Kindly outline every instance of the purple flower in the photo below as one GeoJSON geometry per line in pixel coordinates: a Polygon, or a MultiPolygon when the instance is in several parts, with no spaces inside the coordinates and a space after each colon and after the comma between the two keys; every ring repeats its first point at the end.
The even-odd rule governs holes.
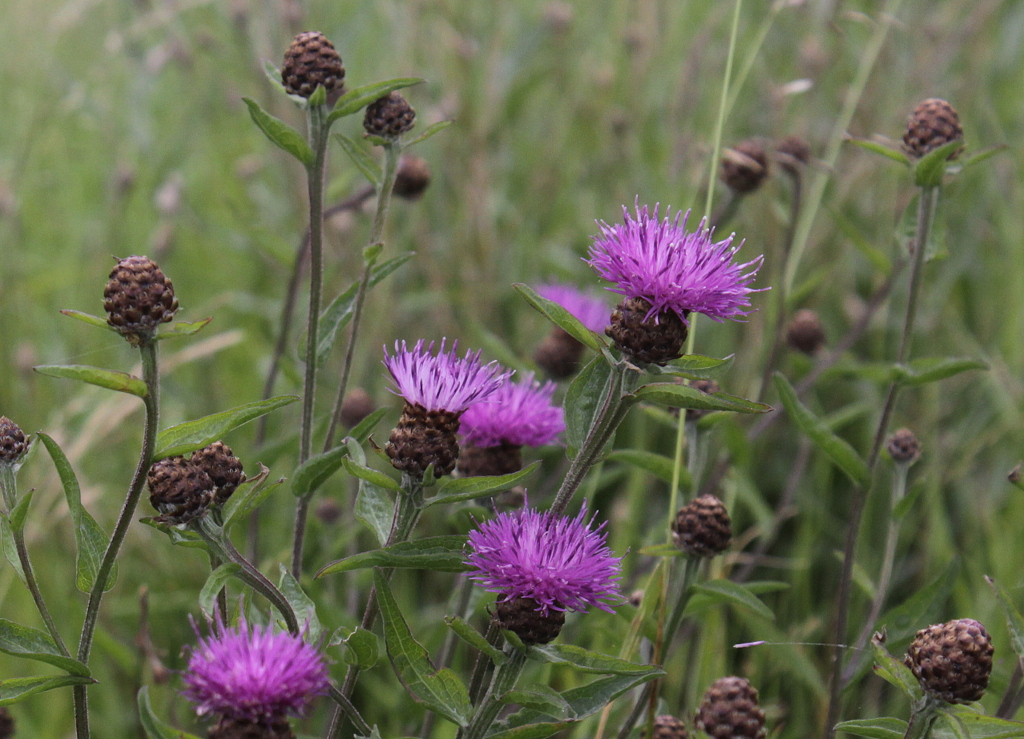
{"type": "Polygon", "coordinates": [[[472,404],[461,418],[460,430],[467,442],[478,447],[491,447],[507,444],[518,446],[539,446],[551,444],[565,428],[562,407],[552,405],[552,397],[556,387],[554,382],[543,383],[534,379],[534,373],[526,373],[518,383],[506,383],[485,402],[472,404]]]}
{"type": "Polygon", "coordinates": [[[651,216],[646,205],[641,208],[637,199],[635,220],[624,206],[624,224],[611,226],[602,221],[597,222],[601,230],[590,249],[588,262],[600,277],[618,284],[610,290],[630,298],[642,298],[652,305],[645,319],[671,309],[686,323],[688,312],[700,312],[717,321],[727,318],[735,319],[750,312],[749,293],[758,291],[749,287],[762,263],[763,256],[739,265],[731,260],[740,246],[732,247],[733,235],[720,242],[712,242],[712,233],[703,219],[696,232],[688,233],[685,228],[689,210],[681,220],[679,211],[673,220],[658,221],[658,205],[651,216]]]}
{"type": "Polygon", "coordinates": [[[575,519],[525,507],[486,521],[469,534],[468,544],[472,549],[466,560],[475,573],[470,576],[489,591],[500,594],[499,602],[527,598],[534,600],[541,611],[585,611],[592,606],[611,612],[611,607],[604,601],[617,602],[621,600],[618,584],[620,573],[620,559],[612,555],[605,542],[604,523],[595,530],[591,528],[593,520],[585,521],[585,508],[575,519]]]}
{"type": "Polygon", "coordinates": [[[315,696],[326,694],[329,684],[328,671],[322,654],[298,636],[285,632],[275,632],[271,626],[250,628],[243,620],[236,628],[229,628],[220,624],[192,651],[187,670],[182,677],[187,686],[184,695],[195,704],[197,715],[212,713],[252,721],[270,720],[301,712],[315,696]]]}
{"type": "Polygon", "coordinates": [[[599,334],[603,333],[609,322],[610,310],[603,300],[580,291],[570,285],[554,284],[537,286],[536,291],[541,297],[559,304],[591,331],[599,334]]]}
{"type": "Polygon", "coordinates": [[[410,352],[405,342],[396,343],[394,356],[388,355],[386,346],[384,363],[391,374],[401,396],[411,405],[418,405],[429,411],[443,410],[454,413],[461,413],[472,404],[485,399],[493,393],[510,377],[511,373],[499,373],[500,367],[495,361],[484,365],[480,361],[480,350],[475,353],[468,352],[461,360],[457,356],[457,342],[453,342],[451,350],[446,352],[444,339],[437,354],[432,354],[434,343],[427,345],[421,339],[410,352]]]}

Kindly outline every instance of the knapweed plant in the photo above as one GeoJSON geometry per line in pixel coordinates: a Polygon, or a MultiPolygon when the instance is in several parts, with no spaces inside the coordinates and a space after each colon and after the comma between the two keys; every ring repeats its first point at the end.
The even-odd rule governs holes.
{"type": "MultiPolygon", "coordinates": [[[[294,174],[305,208],[288,277],[274,281],[284,294],[266,361],[239,369],[238,388],[264,387],[238,406],[185,412],[204,402],[171,385],[169,406],[161,404],[165,347],[203,341],[212,318],[180,320],[184,305],[205,304],[198,285],[177,283],[149,256],[130,255],[92,271],[105,319],[68,307],[66,314],[107,333],[132,359],[35,366],[37,373],[121,393],[144,412],[120,416],[138,448],[134,471],[119,478],[115,464],[82,459],[64,428],[30,432],[0,416],[0,531],[10,576],[25,587],[35,622],[0,612],[0,650],[39,670],[0,676],[0,739],[15,736],[18,707],[48,700],[73,705],[75,738],[145,736],[151,739],[390,739],[541,739],[545,737],[762,739],[843,733],[881,739],[1024,737],[1014,715],[1024,700],[1024,625],[1015,588],[987,578],[1000,615],[946,613],[951,594],[982,572],[953,562],[937,575],[921,561],[928,542],[909,544],[907,520],[921,520],[923,467],[940,439],[915,425],[918,407],[941,402],[946,380],[989,366],[974,357],[935,356],[921,326],[935,321],[945,205],[964,170],[998,150],[969,153],[959,115],[947,101],[930,97],[913,109],[900,147],[846,133],[900,3],[881,10],[821,160],[801,136],[755,136],[721,148],[726,122],[776,16],[797,3],[775,2],[753,47],[737,48],[743,2],[735,1],[715,130],[690,134],[713,152],[706,190],[687,194],[704,209],[668,207],[677,194],[621,182],[625,198],[600,197],[572,227],[567,259],[530,261],[473,290],[501,297],[501,320],[437,278],[482,268],[492,254],[445,260],[439,248],[464,227],[457,217],[435,219],[408,239],[394,214],[441,189],[439,210],[464,205],[512,230],[523,225],[479,192],[450,190],[451,167],[407,152],[451,124],[416,76],[354,86],[336,46],[321,32],[300,32],[268,75],[271,85],[239,108],[274,146],[271,168],[294,174]],[[902,164],[899,198],[906,208],[893,243],[859,245],[871,264],[868,297],[850,298],[843,336],[813,308],[833,299],[828,273],[809,273],[811,230],[845,140],[902,164]],[[28,536],[44,515],[36,488],[18,484],[23,469],[61,491],[74,542],[28,536]],[[112,602],[124,580],[138,585],[138,543],[181,581],[112,602]],[[330,222],[337,216],[346,242],[360,232],[357,266],[339,267],[330,222]],[[746,215],[777,185],[776,228],[757,228],[746,215]],[[82,603],[66,606],[50,580],[54,558],[73,581],[82,603]],[[104,474],[102,498],[82,493],[81,469],[104,474]],[[184,622],[178,631],[153,628],[150,607],[184,622]],[[987,693],[1000,695],[991,715],[980,707],[987,693]],[[119,685],[107,663],[133,676],[119,685]],[[237,431],[254,420],[255,440],[237,431]],[[719,178],[726,198],[713,210],[719,178]],[[129,615],[138,633],[118,630],[129,615]],[[111,703],[125,716],[113,726],[111,703]]],[[[573,7],[554,2],[544,15],[554,35],[571,23],[573,7]]],[[[487,147],[489,136],[456,127],[462,148],[487,147]]],[[[472,34],[454,23],[443,32],[459,34],[466,61],[476,54],[472,34]]],[[[858,226],[836,206],[830,215],[852,234],[858,226]]],[[[203,268],[222,270],[215,252],[203,268]]],[[[449,107],[462,91],[441,92],[449,107]]]]}

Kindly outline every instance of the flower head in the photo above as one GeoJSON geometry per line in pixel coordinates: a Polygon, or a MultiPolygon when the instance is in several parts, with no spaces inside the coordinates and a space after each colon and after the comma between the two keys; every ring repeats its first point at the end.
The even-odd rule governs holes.
{"type": "Polygon", "coordinates": [[[741,264],[733,263],[733,257],[740,246],[732,247],[733,235],[720,242],[712,242],[712,233],[703,220],[694,233],[685,230],[689,212],[682,216],[678,211],[674,219],[658,220],[658,205],[650,215],[647,206],[641,208],[637,199],[635,220],[624,206],[624,224],[611,226],[600,220],[601,235],[594,237],[588,262],[600,277],[618,284],[609,290],[624,295],[628,299],[641,298],[651,305],[646,319],[670,309],[685,323],[689,312],[700,312],[717,321],[727,318],[735,319],[750,312],[749,293],[757,291],[749,287],[762,263],[763,257],[741,264]]]}
{"type": "Polygon", "coordinates": [[[388,355],[386,346],[384,363],[394,380],[400,394],[408,404],[420,406],[428,411],[443,410],[454,413],[461,413],[472,404],[486,399],[500,387],[512,373],[499,373],[500,367],[496,362],[481,364],[479,352],[468,352],[461,360],[457,355],[457,342],[453,342],[451,350],[446,352],[444,339],[437,354],[432,354],[434,343],[426,344],[421,339],[410,351],[404,341],[395,343],[395,355],[388,355]]]}
{"type": "Polygon", "coordinates": [[[196,705],[198,715],[212,714],[253,721],[270,721],[301,712],[315,696],[326,694],[328,687],[328,672],[323,656],[316,648],[304,642],[303,637],[284,632],[275,632],[270,625],[249,627],[244,621],[232,629],[219,623],[208,637],[200,639],[199,645],[192,651],[187,670],[182,677],[186,685],[185,696],[196,705]]]}
{"type": "Polygon", "coordinates": [[[472,404],[461,418],[460,430],[466,441],[478,447],[490,447],[506,444],[517,446],[540,446],[551,444],[565,428],[562,408],[551,404],[556,385],[552,382],[542,383],[534,378],[533,373],[526,373],[518,383],[506,383],[485,402],[472,404]]]}
{"type": "Polygon", "coordinates": [[[499,516],[483,523],[469,534],[470,553],[466,561],[475,572],[471,577],[489,591],[500,594],[499,603],[527,597],[537,603],[537,609],[544,612],[569,610],[586,611],[589,606],[612,612],[606,601],[619,601],[620,560],[607,549],[603,524],[596,529],[591,528],[594,519],[585,522],[585,508],[575,519],[525,507],[499,516]]]}
{"type": "Polygon", "coordinates": [[[609,321],[610,310],[603,300],[578,290],[572,286],[560,284],[549,284],[537,287],[537,292],[541,297],[559,304],[591,331],[599,334],[603,332],[609,321]]]}

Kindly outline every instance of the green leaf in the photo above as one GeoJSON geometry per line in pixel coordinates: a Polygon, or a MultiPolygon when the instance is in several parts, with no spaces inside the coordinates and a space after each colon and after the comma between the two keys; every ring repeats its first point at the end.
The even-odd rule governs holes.
{"type": "Polygon", "coordinates": [[[854,720],[841,722],[834,727],[836,731],[867,737],[871,739],[902,739],[907,729],[907,722],[897,718],[882,717],[865,720],[854,720]]]}
{"type": "Polygon", "coordinates": [[[504,652],[491,644],[479,632],[458,616],[448,616],[444,619],[446,624],[455,634],[472,647],[489,658],[496,667],[505,663],[508,659],[504,652]]]}
{"type": "Polygon", "coordinates": [[[567,454],[571,460],[575,458],[583,444],[596,416],[602,399],[606,393],[612,370],[602,355],[598,356],[582,368],[568,388],[564,402],[566,431],[565,431],[567,454]]]}
{"type": "MultiPolygon", "coordinates": [[[[343,134],[337,133],[333,137],[344,150],[353,164],[357,167],[366,179],[371,183],[375,190],[379,188],[384,175],[379,163],[367,153],[363,146],[343,134]]],[[[353,298],[355,294],[353,290],[352,294],[353,298]]]]}
{"type": "Polygon", "coordinates": [[[652,383],[640,387],[627,398],[633,401],[644,401],[657,403],[671,407],[689,409],[719,411],[730,411],[742,413],[762,413],[772,411],[771,406],[720,392],[706,394],[694,387],[675,383],[652,383]]]}
{"type": "Polygon", "coordinates": [[[1007,151],[1011,148],[1005,144],[998,144],[981,149],[959,161],[959,165],[964,169],[982,162],[1004,151],[1007,151]]]}
{"type": "Polygon", "coordinates": [[[429,125],[420,135],[404,144],[403,148],[407,148],[411,146],[422,142],[444,129],[453,124],[454,120],[443,120],[429,125]]]}
{"type": "Polygon", "coordinates": [[[846,141],[854,145],[902,164],[909,167],[912,165],[910,158],[903,152],[885,144],[874,140],[855,138],[847,135],[846,141]]]}
{"type": "Polygon", "coordinates": [[[726,365],[732,364],[734,360],[734,354],[724,358],[718,358],[693,354],[695,355],[686,355],[664,366],[651,365],[647,371],[652,374],[662,374],[682,377],[693,380],[709,378],[726,365]]]}
{"type": "Polygon", "coordinates": [[[105,329],[114,333],[118,333],[117,329],[110,325],[105,319],[79,311],[73,310],[60,310],[62,314],[76,319],[93,326],[105,329]]]}
{"type": "Polygon", "coordinates": [[[389,476],[382,472],[358,464],[346,456],[342,462],[349,474],[359,479],[380,487],[396,492],[401,490],[399,483],[389,476]]]}
{"type": "Polygon", "coordinates": [[[371,413],[350,430],[347,438],[355,440],[359,444],[365,443],[371,434],[374,428],[379,422],[388,412],[388,408],[379,408],[371,413]]]}
{"type": "Polygon", "coordinates": [[[663,543],[659,544],[643,547],[638,551],[642,556],[662,557],[675,557],[684,556],[684,553],[673,544],[663,543]]]}
{"type": "MultiPolygon", "coordinates": [[[[485,734],[486,739],[545,739],[572,725],[568,722],[558,722],[556,723],[538,723],[530,724],[512,729],[498,731],[485,734]]],[[[496,722],[495,726],[500,725],[496,722]]]]}
{"type": "Polygon", "coordinates": [[[387,95],[391,92],[418,84],[425,81],[421,78],[397,78],[379,82],[373,83],[356,88],[343,95],[335,104],[334,108],[326,120],[329,125],[339,119],[357,112],[367,105],[387,95]]]}
{"type": "Polygon", "coordinates": [[[577,646],[565,644],[548,644],[541,646],[537,645],[529,648],[528,655],[543,661],[558,664],[566,664],[586,673],[625,675],[644,675],[661,673],[661,669],[657,666],[646,664],[638,664],[610,656],[586,650],[577,646]]]}
{"type": "Polygon", "coordinates": [[[269,60],[264,60],[264,74],[267,80],[281,93],[290,97],[294,97],[287,91],[282,82],[282,75],[280,70],[269,60]]]}
{"type": "Polygon", "coordinates": [[[545,299],[529,286],[518,282],[512,286],[537,310],[557,326],[572,336],[581,343],[599,353],[606,345],[604,339],[588,329],[574,316],[558,303],[545,299]]]}
{"type": "Polygon", "coordinates": [[[210,551],[209,547],[199,534],[189,529],[157,521],[152,517],[145,517],[140,519],[140,523],[147,525],[164,533],[170,538],[172,544],[188,548],[193,548],[200,549],[204,551],[210,551]]]}
{"type": "MultiPolygon", "coordinates": [[[[674,460],[664,455],[637,449],[613,450],[606,457],[606,461],[610,462],[617,461],[633,465],[649,472],[666,482],[671,483],[673,478],[674,460]]],[[[689,491],[692,482],[689,470],[682,464],[679,471],[679,486],[681,491],[689,491]]]]}
{"type": "MultiPolygon", "coordinates": [[[[321,314],[318,345],[316,359],[318,366],[322,366],[330,354],[340,330],[349,323],[354,313],[358,283],[354,283],[334,299],[321,314]]],[[[372,289],[413,257],[415,253],[410,252],[388,260],[373,268],[367,289],[372,289]]]]}
{"type": "MultiPolygon", "coordinates": [[[[986,715],[969,705],[947,704],[940,711],[940,718],[950,722],[953,731],[953,722],[957,723],[957,728],[963,730],[963,734],[973,739],[1019,739],[1024,736],[1024,723],[986,715]]],[[[933,733],[939,737],[946,733],[940,730],[933,733]]]]}
{"type": "Polygon", "coordinates": [[[871,641],[875,673],[891,684],[901,689],[911,701],[918,701],[923,695],[923,691],[910,669],[905,665],[891,656],[884,645],[884,634],[881,639],[877,632],[871,641]]]}
{"type": "Polygon", "coordinates": [[[339,468],[349,453],[347,446],[339,446],[327,452],[311,457],[297,469],[292,479],[292,494],[301,499],[305,499],[313,495],[319,488],[339,468]]]}
{"type": "Polygon", "coordinates": [[[157,437],[154,461],[173,456],[188,454],[220,439],[229,432],[263,415],[299,400],[298,396],[276,396],[275,397],[242,405],[232,409],[173,426],[160,432],[157,437]]]}
{"type": "Polygon", "coordinates": [[[280,572],[279,589],[285,597],[292,609],[301,628],[305,628],[307,637],[310,642],[318,643],[324,630],[316,611],[315,603],[304,591],[299,583],[283,564],[279,564],[280,572]]]}
{"type": "Polygon", "coordinates": [[[211,317],[192,322],[176,322],[169,328],[161,331],[157,336],[157,340],[163,340],[169,338],[195,335],[205,328],[214,319],[211,317]]]}
{"type": "Polygon", "coordinates": [[[430,662],[426,649],[414,639],[397,605],[386,578],[380,570],[374,570],[374,577],[384,629],[386,647],[396,673],[403,684],[413,697],[460,726],[466,728],[473,713],[467,689],[455,673],[447,668],[436,670],[430,662]]]}
{"type": "Polygon", "coordinates": [[[376,536],[379,544],[383,545],[389,537],[394,514],[394,504],[386,489],[360,479],[359,489],[356,500],[355,511],[356,517],[364,523],[376,536]]]}
{"type": "Polygon", "coordinates": [[[539,468],[541,461],[537,461],[525,468],[513,473],[497,476],[481,476],[461,478],[451,478],[447,480],[440,486],[436,495],[424,500],[423,508],[442,503],[451,503],[491,495],[511,489],[539,468]]]}
{"type": "Polygon", "coordinates": [[[989,370],[989,365],[985,362],[977,359],[967,358],[925,358],[912,361],[909,366],[901,365],[895,365],[896,379],[906,385],[911,386],[918,386],[945,379],[969,370],[989,370]]]}
{"type": "Polygon", "coordinates": [[[5,557],[12,566],[23,583],[27,582],[21,562],[20,558],[17,551],[15,538],[10,525],[10,521],[8,515],[0,511],[0,541],[5,557]]]}
{"type": "MultiPolygon", "coordinates": [[[[774,620],[776,615],[743,585],[726,579],[717,579],[692,586],[694,594],[699,593],[707,597],[713,602],[725,603],[742,606],[769,620],[774,620]]],[[[698,607],[691,597],[691,602],[683,613],[690,612],[690,606],[698,607]]]]}
{"type": "Polygon", "coordinates": [[[416,569],[422,569],[446,572],[464,572],[467,568],[463,551],[467,539],[466,535],[443,535],[398,543],[379,549],[364,552],[330,563],[317,572],[313,579],[318,579],[326,575],[373,567],[416,569]]]}
{"type": "Polygon", "coordinates": [[[267,113],[254,101],[248,98],[242,98],[249,110],[252,119],[271,142],[300,161],[305,167],[311,167],[315,155],[309,145],[300,133],[283,122],[267,113]]]}
{"type": "Polygon", "coordinates": [[[20,533],[23,531],[26,524],[28,513],[35,490],[31,489],[21,495],[14,507],[10,512],[9,517],[10,526],[13,532],[20,533]]]}
{"type": "Polygon", "coordinates": [[[955,140],[942,145],[933,150],[917,161],[914,167],[915,184],[920,187],[936,187],[941,186],[943,178],[946,173],[946,166],[950,156],[963,147],[963,140],[955,140]]]}
{"type": "MultiPolygon", "coordinates": [[[[38,436],[52,459],[61,482],[73,525],[77,553],[76,562],[76,587],[83,592],[91,592],[109,540],[106,534],[82,504],[80,487],[70,462],[55,440],[41,431],[38,436]]],[[[107,579],[105,590],[109,590],[115,583],[117,576],[117,564],[115,563],[107,579]]]]}
{"type": "Polygon", "coordinates": [[[561,720],[574,719],[575,715],[568,703],[557,691],[545,685],[538,683],[533,683],[516,690],[511,690],[498,698],[501,703],[518,705],[535,710],[539,713],[551,716],[561,720]]]}
{"type": "Polygon", "coordinates": [[[91,684],[96,682],[92,677],[70,676],[37,676],[16,678],[0,681],[0,706],[12,705],[33,695],[54,689],[67,686],[91,684]]]}
{"type": "Polygon", "coordinates": [[[1006,618],[1011,640],[1011,645],[1019,660],[1024,660],[1024,618],[1013,602],[1012,597],[1003,585],[990,576],[985,576],[985,579],[995,594],[1006,618]]]}
{"type": "Polygon", "coordinates": [[[149,739],[199,739],[195,735],[175,729],[158,718],[151,707],[148,691],[148,686],[144,686],[138,691],[137,698],[140,720],[149,739]]]}
{"type": "Polygon", "coordinates": [[[42,662],[55,666],[72,675],[89,678],[90,674],[88,667],[79,661],[63,655],[51,637],[42,631],[14,623],[6,619],[0,619],[0,651],[15,656],[42,662]]]}
{"type": "Polygon", "coordinates": [[[372,632],[361,627],[357,627],[343,637],[339,637],[340,629],[331,640],[330,645],[340,645],[344,647],[343,657],[346,664],[354,665],[362,669],[369,669],[376,665],[379,658],[379,652],[378,637],[372,632]]]}
{"type": "Polygon", "coordinates": [[[849,443],[832,433],[826,425],[799,401],[791,384],[781,373],[775,372],[775,384],[781,400],[787,412],[800,429],[841,469],[859,486],[866,487],[871,477],[867,464],[857,453],[849,443]]]}
{"type": "Polygon", "coordinates": [[[224,505],[222,515],[223,527],[226,531],[232,524],[243,519],[258,508],[269,496],[274,490],[284,482],[283,478],[268,484],[269,474],[269,469],[260,464],[260,473],[255,477],[247,480],[239,486],[224,505]]]}
{"type": "Polygon", "coordinates": [[[216,600],[217,596],[231,578],[241,571],[241,566],[233,562],[227,562],[214,569],[208,577],[199,594],[199,604],[202,611],[207,620],[213,621],[216,616],[216,600]]]}
{"type": "Polygon", "coordinates": [[[321,84],[317,84],[317,86],[307,100],[307,104],[309,108],[312,108],[323,105],[326,103],[327,92],[325,87],[321,84]]]}
{"type": "Polygon", "coordinates": [[[35,371],[46,376],[78,380],[82,382],[144,398],[148,397],[148,390],[143,380],[127,373],[82,365],[42,365],[34,367],[35,371]]]}

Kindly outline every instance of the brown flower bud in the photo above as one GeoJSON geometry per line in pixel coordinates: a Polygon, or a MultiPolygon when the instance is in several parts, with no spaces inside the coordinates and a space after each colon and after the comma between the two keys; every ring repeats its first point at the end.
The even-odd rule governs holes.
{"type": "Polygon", "coordinates": [[[423,158],[411,155],[405,155],[400,159],[393,190],[394,195],[409,200],[415,200],[421,197],[431,182],[431,172],[427,161],[423,158]]]}
{"type": "Polygon", "coordinates": [[[638,363],[662,365],[681,356],[688,328],[674,311],[666,310],[646,319],[652,305],[643,298],[630,298],[622,301],[612,314],[610,326],[606,329],[606,333],[630,360],[638,363]]]}
{"type": "MultiPolygon", "coordinates": [[[[907,128],[903,138],[903,147],[907,154],[915,158],[920,158],[937,148],[953,141],[963,140],[963,132],[957,112],[947,101],[936,98],[929,98],[918,104],[908,118],[907,128]]],[[[948,159],[955,159],[964,148],[961,147],[950,155],[948,159]]]]}
{"type": "Polygon", "coordinates": [[[894,462],[899,463],[911,464],[919,458],[921,453],[920,442],[912,431],[906,428],[901,428],[892,434],[886,441],[886,449],[894,462]]]}
{"type": "Polygon", "coordinates": [[[537,347],[534,353],[534,362],[552,378],[558,380],[565,379],[573,375],[579,368],[581,359],[585,348],[583,344],[559,327],[554,327],[537,347]]]}
{"type": "Polygon", "coordinates": [[[419,405],[406,403],[398,424],[392,431],[384,450],[395,468],[414,477],[422,477],[428,467],[433,464],[435,478],[450,474],[455,468],[459,452],[459,447],[456,434],[459,427],[459,414],[444,410],[430,411],[419,405]]]}
{"type": "Polygon", "coordinates": [[[318,85],[323,86],[326,92],[341,91],[344,85],[345,70],[340,57],[332,43],[321,32],[305,32],[297,35],[286,51],[282,71],[282,82],[288,92],[308,99],[315,91],[318,85]]]}
{"type": "MultiPolygon", "coordinates": [[[[660,715],[655,717],[654,721],[653,734],[654,739],[687,739],[688,735],[685,725],[680,719],[670,715],[660,715]]],[[[645,730],[641,732],[641,737],[646,737],[646,732],[645,730]]]]}
{"type": "Polygon", "coordinates": [[[212,502],[215,488],[214,482],[206,472],[185,458],[178,456],[157,461],[150,469],[147,476],[147,483],[150,493],[150,503],[162,514],[155,519],[163,523],[176,524],[186,523],[204,514],[212,502]]]}
{"type": "Polygon", "coordinates": [[[231,449],[221,441],[217,441],[191,454],[191,462],[209,475],[216,487],[213,505],[222,506],[246,478],[241,461],[234,455],[231,449]]]}
{"type": "Polygon", "coordinates": [[[752,140],[739,142],[733,148],[724,149],[720,176],[723,182],[736,193],[747,194],[757,190],[769,174],[769,161],[767,153],[762,145],[752,140]]]}
{"type": "Polygon", "coordinates": [[[709,735],[713,739],[763,739],[766,733],[764,726],[764,711],[758,706],[758,692],[746,678],[731,676],[716,680],[705,694],[696,719],[697,728],[709,735]]]}
{"type": "Polygon", "coordinates": [[[11,739],[15,734],[16,725],[14,719],[6,707],[0,707],[0,739],[11,739]]]}
{"type": "Polygon", "coordinates": [[[821,320],[815,311],[807,309],[801,309],[794,315],[786,329],[786,341],[790,347],[808,355],[813,355],[824,345],[826,338],[821,320]]]}
{"type": "Polygon", "coordinates": [[[722,501],[712,494],[705,494],[698,497],[678,511],[672,526],[673,538],[677,546],[691,556],[709,558],[726,551],[731,543],[732,530],[730,517],[722,501]]]}
{"type": "Polygon", "coordinates": [[[471,444],[463,443],[460,447],[457,465],[460,472],[465,477],[505,475],[519,471],[522,467],[522,446],[505,443],[488,447],[481,447],[471,444]]]}
{"type": "Polygon", "coordinates": [[[15,465],[22,459],[27,452],[29,447],[26,437],[21,428],[4,415],[0,419],[0,465],[15,465]]]}
{"type": "Polygon", "coordinates": [[[400,93],[392,92],[367,106],[364,119],[364,129],[367,134],[390,140],[393,140],[412,129],[415,119],[415,111],[400,93]]]}
{"type": "Polygon", "coordinates": [[[363,388],[354,388],[345,395],[342,404],[340,414],[342,423],[350,430],[376,410],[375,404],[371,396],[363,388]]]}
{"type": "Polygon", "coordinates": [[[989,636],[983,625],[972,619],[961,619],[927,627],[919,631],[908,648],[904,661],[919,681],[924,690],[949,703],[967,703],[979,700],[987,687],[992,667],[993,647],[989,636]]]}
{"type": "Polygon", "coordinates": [[[283,717],[278,717],[257,721],[244,718],[237,718],[224,716],[209,731],[209,739],[296,739],[296,735],[291,728],[287,719],[283,717]]]}
{"type": "Polygon", "coordinates": [[[322,498],[315,508],[315,514],[320,521],[329,526],[334,525],[339,520],[343,512],[341,507],[336,500],[328,498],[322,498]]]}
{"type": "Polygon", "coordinates": [[[781,168],[789,175],[794,177],[799,176],[801,167],[810,161],[811,153],[809,144],[802,137],[789,135],[775,143],[776,160],[781,168]]]}
{"type": "Polygon", "coordinates": [[[135,347],[151,339],[155,330],[161,323],[171,321],[178,308],[178,302],[175,297],[172,282],[152,260],[144,256],[131,256],[120,260],[110,274],[104,293],[104,307],[108,316],[106,321],[135,347]]]}
{"type": "Polygon", "coordinates": [[[496,604],[494,617],[500,626],[516,634],[527,646],[548,643],[558,636],[565,620],[565,613],[554,609],[538,610],[537,602],[529,598],[517,598],[509,601],[501,601],[496,604]]]}

